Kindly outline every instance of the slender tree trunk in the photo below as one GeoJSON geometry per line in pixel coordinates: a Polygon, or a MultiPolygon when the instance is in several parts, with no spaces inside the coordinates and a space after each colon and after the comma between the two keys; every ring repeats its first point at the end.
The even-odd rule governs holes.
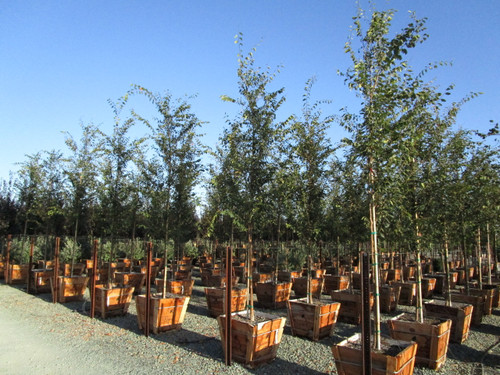
{"type": "Polygon", "coordinates": [[[376,213],[374,198],[373,193],[370,204],[370,215],[371,237],[371,245],[372,261],[374,285],[374,314],[375,312],[374,321],[374,342],[376,350],[380,350],[381,346],[380,315],[379,292],[379,280],[378,257],[377,236],[376,213]]]}
{"type": "Polygon", "coordinates": [[[443,255],[444,257],[443,264],[444,262],[445,276],[445,294],[446,306],[451,306],[451,301],[450,280],[450,276],[448,260],[448,251],[449,247],[447,231],[445,227],[444,242],[444,251],[443,255]]]}
{"type": "Polygon", "coordinates": [[[488,277],[487,281],[491,286],[492,282],[492,275],[491,268],[492,270],[491,257],[491,253],[490,234],[490,227],[489,223],[486,224],[487,238],[487,259],[488,273],[487,277],[488,277]]]}
{"type": "Polygon", "coordinates": [[[480,227],[478,227],[477,230],[477,250],[476,252],[478,268],[478,275],[479,289],[482,289],[482,260],[481,241],[481,234],[480,227]]]}

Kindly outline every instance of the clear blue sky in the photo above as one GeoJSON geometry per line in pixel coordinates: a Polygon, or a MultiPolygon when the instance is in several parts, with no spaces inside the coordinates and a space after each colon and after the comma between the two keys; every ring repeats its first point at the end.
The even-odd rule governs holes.
{"type": "MultiPolygon", "coordinates": [[[[337,71],[346,69],[350,62],[343,50],[356,9],[355,1],[299,0],[167,1],[16,1],[0,0],[0,178],[7,178],[9,170],[17,171],[17,163],[25,161],[25,156],[42,150],[65,149],[63,130],[80,137],[80,123],[95,123],[108,133],[113,125],[113,115],[107,101],[119,99],[133,84],[139,84],[155,92],[170,91],[174,97],[197,94],[190,102],[199,119],[208,122],[203,129],[205,143],[213,147],[222,131],[227,114],[231,119],[237,108],[220,100],[221,95],[237,95],[237,49],[233,36],[242,31],[247,49],[257,46],[256,59],[258,65],[283,66],[275,81],[276,88],[285,86],[287,101],[281,112],[283,117],[301,112],[301,98],[306,80],[314,75],[318,79],[312,93],[315,99],[330,99],[333,103],[323,109],[326,114],[337,114],[340,107],[357,108],[358,99],[347,89],[337,71]]],[[[394,8],[398,11],[394,24],[398,29],[409,22],[408,11],[415,10],[418,17],[427,17],[429,40],[410,53],[410,62],[417,70],[429,62],[444,60],[453,62],[453,67],[439,69],[430,75],[443,90],[452,82],[456,85],[456,100],[474,90],[485,93],[466,105],[458,117],[458,125],[464,128],[487,130],[491,119],[500,122],[500,3],[495,0],[388,1],[377,0],[376,9],[394,8]]],[[[338,141],[341,133],[335,125],[330,131],[332,142],[338,141]]],[[[137,134],[145,134],[145,129],[137,128],[137,134]]],[[[367,8],[367,1],[361,1],[363,7],[367,8]]]]}

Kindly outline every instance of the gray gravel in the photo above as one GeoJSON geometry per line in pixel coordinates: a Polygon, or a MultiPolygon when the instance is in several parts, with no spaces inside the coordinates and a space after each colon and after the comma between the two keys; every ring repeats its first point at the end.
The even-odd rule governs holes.
{"type": "MultiPolygon", "coordinates": [[[[85,303],[51,304],[51,294],[28,295],[22,287],[0,284],[0,373],[5,374],[134,374],[225,374],[303,374],[336,373],[330,346],[358,332],[361,327],[337,322],[333,336],[315,343],[308,340],[292,336],[288,321],[276,360],[255,370],[248,369],[237,363],[229,367],[225,367],[217,321],[208,315],[203,288],[197,279],[186,317],[181,330],[146,337],[138,329],[134,302],[127,315],[103,320],[99,318],[92,320],[88,314],[89,307],[88,296],[85,303]]],[[[450,344],[447,360],[439,374],[479,374],[481,368],[484,374],[500,374],[500,350],[495,344],[500,338],[500,309],[496,309],[493,314],[484,318],[481,327],[472,327],[468,340],[462,345],[450,344]],[[485,352],[492,345],[492,350],[485,352]]],[[[412,309],[401,305],[396,313],[389,315],[383,314],[383,320],[412,309]]],[[[414,374],[434,374],[432,370],[416,367],[414,374]]],[[[286,317],[286,310],[261,310],[286,317]]],[[[385,323],[383,329],[387,333],[385,323]]]]}

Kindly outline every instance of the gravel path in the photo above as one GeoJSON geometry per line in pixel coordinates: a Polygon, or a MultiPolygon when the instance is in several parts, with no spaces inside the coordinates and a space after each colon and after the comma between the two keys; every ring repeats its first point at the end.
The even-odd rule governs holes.
{"type": "MultiPolygon", "coordinates": [[[[196,283],[182,330],[145,337],[138,329],[134,302],[130,307],[128,314],[122,317],[91,320],[88,315],[89,304],[87,295],[85,303],[51,304],[51,294],[29,295],[20,287],[0,284],[0,374],[86,374],[274,374],[313,374],[336,373],[330,346],[358,332],[360,327],[337,322],[333,336],[315,343],[308,340],[292,336],[288,321],[276,360],[255,370],[248,369],[235,362],[231,367],[225,367],[217,321],[208,316],[203,289],[198,279],[196,283]]],[[[496,374],[500,373],[500,347],[496,344],[500,337],[500,309],[496,309],[493,315],[484,317],[482,326],[472,328],[467,341],[462,345],[450,344],[447,360],[439,374],[466,374],[496,374]]],[[[414,374],[436,374],[431,370],[416,367],[414,374]]],[[[286,310],[261,310],[286,317],[286,310]]],[[[397,313],[414,309],[401,305],[397,313]]],[[[397,314],[382,316],[386,319],[397,314]]]]}

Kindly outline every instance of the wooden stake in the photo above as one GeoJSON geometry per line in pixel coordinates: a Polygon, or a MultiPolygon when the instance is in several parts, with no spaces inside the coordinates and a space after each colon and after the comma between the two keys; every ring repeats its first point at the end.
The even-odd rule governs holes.
{"type": "Polygon", "coordinates": [[[369,255],[365,252],[361,252],[361,273],[362,283],[361,287],[362,307],[362,342],[363,364],[363,373],[367,375],[371,375],[371,329],[370,306],[370,291],[369,268],[369,255]]]}
{"type": "Polygon", "coordinates": [[[58,303],[59,285],[58,281],[59,265],[60,241],[60,237],[56,237],[55,241],[55,245],[54,266],[53,287],[53,303],[58,303]]]}
{"type": "Polygon", "coordinates": [[[151,284],[150,280],[151,272],[152,250],[152,242],[148,242],[147,247],[147,257],[146,280],[146,301],[145,316],[146,314],[145,321],[145,336],[148,337],[150,328],[150,322],[151,288],[151,284]]]}
{"type": "Polygon", "coordinates": [[[91,287],[90,291],[91,299],[91,305],[90,316],[93,320],[94,319],[95,315],[95,301],[96,299],[95,294],[97,275],[98,252],[98,240],[94,240],[93,250],[92,263],[92,270],[91,287]]]}
{"type": "Polygon", "coordinates": [[[6,258],[4,274],[4,278],[7,285],[11,283],[10,274],[10,253],[11,249],[12,235],[9,234],[7,237],[7,241],[6,258]]]}
{"type": "Polygon", "coordinates": [[[34,245],[34,237],[32,237],[31,240],[30,249],[29,262],[28,266],[27,285],[27,292],[30,293],[30,289],[32,274],[33,261],[34,245]]]}
{"type": "Polygon", "coordinates": [[[228,246],[226,250],[226,284],[225,313],[226,317],[225,338],[225,363],[227,366],[231,366],[232,352],[232,340],[231,325],[232,317],[231,313],[232,295],[232,249],[228,246]]]}

